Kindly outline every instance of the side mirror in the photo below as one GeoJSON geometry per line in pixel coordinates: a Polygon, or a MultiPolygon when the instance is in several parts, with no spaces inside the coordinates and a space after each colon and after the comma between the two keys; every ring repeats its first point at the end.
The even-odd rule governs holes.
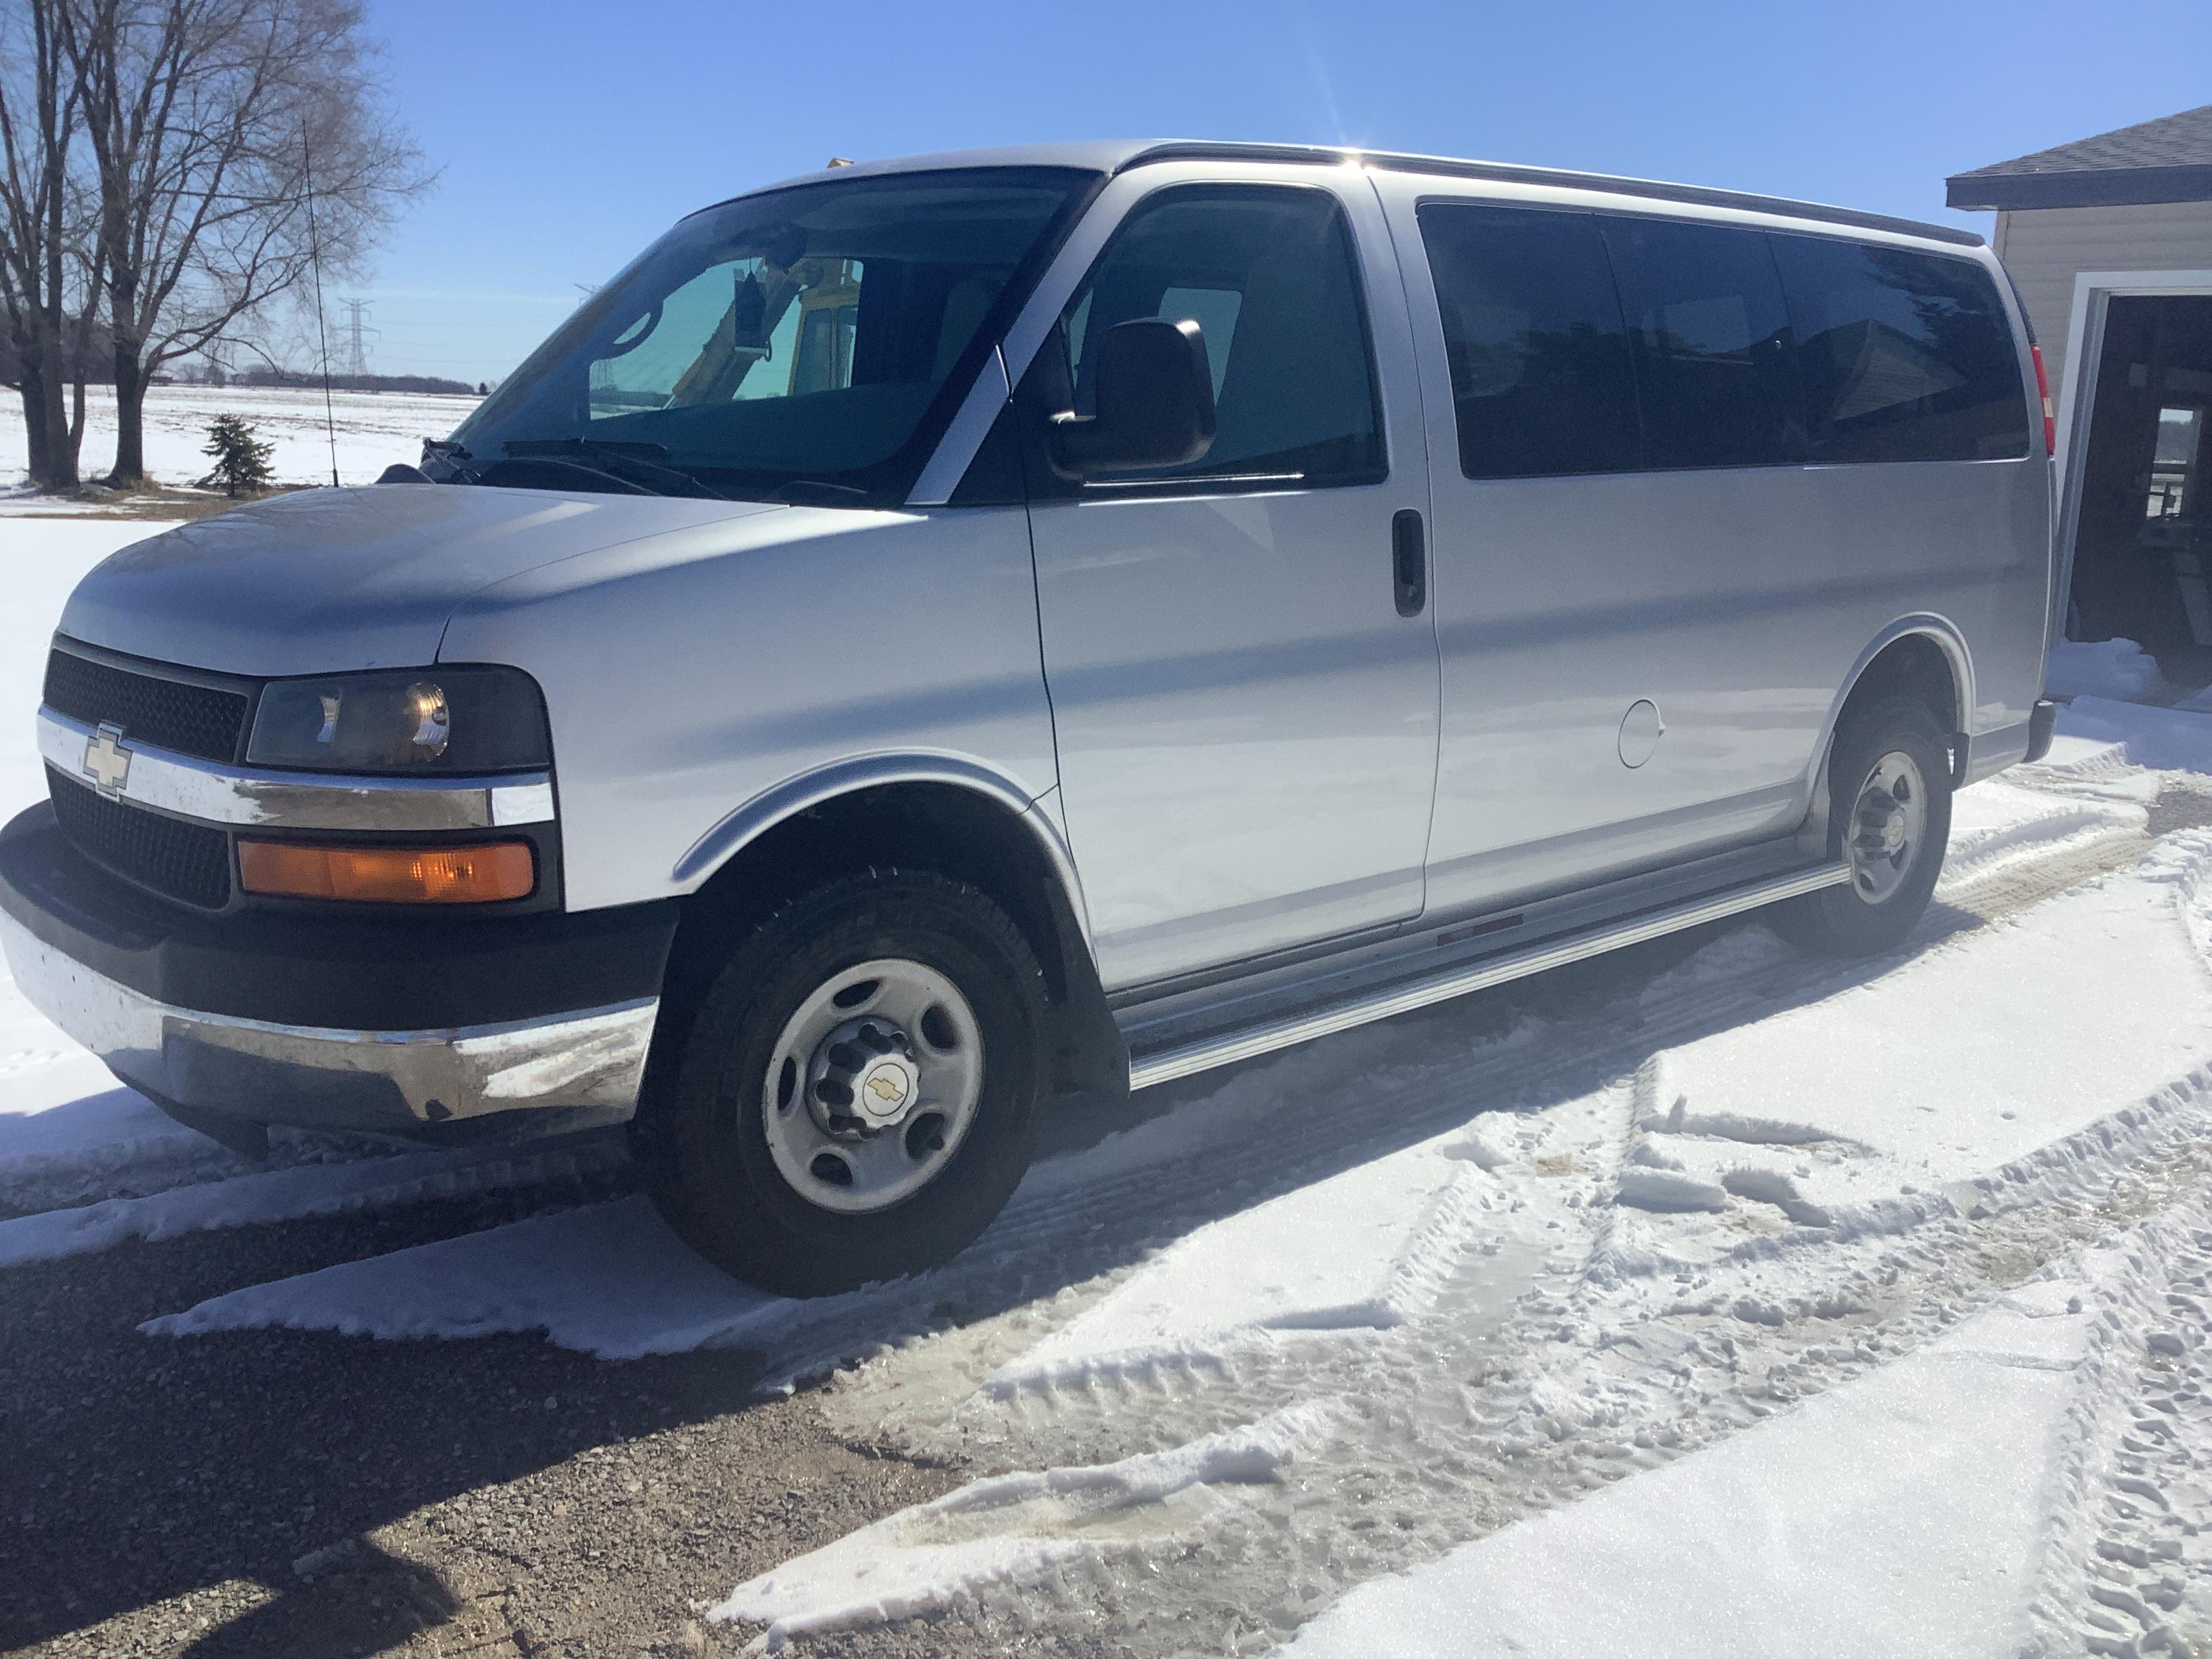
{"type": "Polygon", "coordinates": [[[1073,477],[1188,464],[1204,457],[1214,439],[1217,423],[1211,368],[1200,329],[1194,321],[1152,318],[1123,322],[1107,331],[1098,341],[1095,377],[1095,415],[1086,417],[1066,412],[1053,416],[1051,432],[1054,460],[1060,470],[1073,477]]]}

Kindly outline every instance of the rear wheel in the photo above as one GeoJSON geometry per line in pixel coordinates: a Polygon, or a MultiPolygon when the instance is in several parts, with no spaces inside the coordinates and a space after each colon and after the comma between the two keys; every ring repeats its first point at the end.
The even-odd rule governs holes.
{"type": "Polygon", "coordinates": [[[942,1263],[980,1235],[1018,1183],[1034,1151],[1043,1079],[1045,1000],[1042,976],[1024,938],[1000,908],[977,890],[928,872],[873,872],[833,881],[779,910],[740,944],[706,990],[645,1106],[635,1139],[652,1197],[670,1224],[700,1254],[736,1276],[781,1294],[820,1296],[942,1263]]]}
{"type": "Polygon", "coordinates": [[[1841,955],[1870,955],[1898,948],[1925,912],[1942,866],[1951,817],[1951,769],[1948,739],[1933,714],[1917,701],[1899,697],[1881,702],[1848,717],[1837,732],[1831,766],[1830,857],[1850,863],[1851,880],[1777,907],[1773,918],[1779,932],[1806,948],[1841,955]]]}

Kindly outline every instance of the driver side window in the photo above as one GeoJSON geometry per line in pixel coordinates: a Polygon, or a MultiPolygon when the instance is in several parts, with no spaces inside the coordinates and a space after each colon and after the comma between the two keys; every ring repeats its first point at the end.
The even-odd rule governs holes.
{"type": "Polygon", "coordinates": [[[1139,205],[1115,236],[1062,316],[1077,413],[1094,413],[1097,343],[1116,324],[1154,316],[1196,322],[1204,339],[1217,402],[1218,434],[1204,458],[1180,466],[1111,474],[1108,485],[1190,479],[1315,487],[1378,482],[1386,473],[1371,353],[1352,236],[1340,206],[1328,191],[1310,187],[1193,185],[1166,189],[1139,205]]]}

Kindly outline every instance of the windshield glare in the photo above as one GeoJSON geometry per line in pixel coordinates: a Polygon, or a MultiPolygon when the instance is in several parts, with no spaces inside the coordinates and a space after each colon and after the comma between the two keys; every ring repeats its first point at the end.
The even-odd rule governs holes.
{"type": "Polygon", "coordinates": [[[586,304],[456,432],[474,474],[494,483],[505,448],[560,440],[658,447],[660,460],[728,495],[772,495],[799,482],[842,486],[878,499],[904,495],[986,349],[985,324],[1001,328],[1000,301],[1029,268],[1089,175],[1066,170],[991,168],[823,182],[743,198],[689,217],[586,304]]]}

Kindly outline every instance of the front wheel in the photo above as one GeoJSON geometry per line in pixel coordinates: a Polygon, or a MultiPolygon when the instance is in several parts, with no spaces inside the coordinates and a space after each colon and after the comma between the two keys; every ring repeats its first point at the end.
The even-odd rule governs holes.
{"type": "Polygon", "coordinates": [[[1948,740],[1933,714],[1917,701],[1899,698],[1882,702],[1848,718],[1837,731],[1831,766],[1830,857],[1850,864],[1850,880],[1778,906],[1773,916],[1778,932],[1806,948],[1838,955],[1875,955],[1899,947],[1927,908],[1942,862],[1951,818],[1951,767],[1948,740]]]}
{"type": "Polygon", "coordinates": [[[834,880],[779,910],[742,942],[705,991],[635,1136],[650,1194],[666,1220],[696,1251],[734,1275],[771,1291],[800,1297],[830,1293],[935,1267],[972,1242],[1010,1197],[1033,1154],[1043,1087],[1046,1010],[1042,976],[1025,939],[1000,909],[976,889],[930,873],[884,871],[834,880]]]}

